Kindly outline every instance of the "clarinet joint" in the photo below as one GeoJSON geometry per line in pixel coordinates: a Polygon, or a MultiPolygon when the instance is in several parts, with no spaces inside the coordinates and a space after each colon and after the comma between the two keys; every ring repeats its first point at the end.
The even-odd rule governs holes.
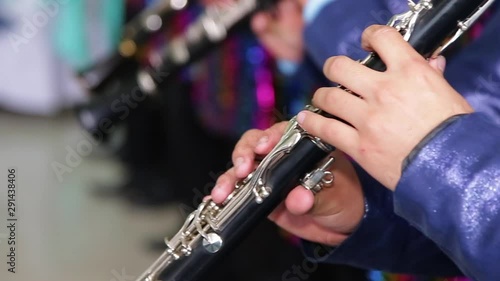
{"type": "Polygon", "coordinates": [[[459,38],[464,34],[464,32],[468,30],[480,17],[496,0],[487,0],[466,19],[462,21],[458,21],[457,25],[457,29],[455,33],[448,39],[439,47],[434,52],[431,57],[434,58],[441,54],[459,38]]]}

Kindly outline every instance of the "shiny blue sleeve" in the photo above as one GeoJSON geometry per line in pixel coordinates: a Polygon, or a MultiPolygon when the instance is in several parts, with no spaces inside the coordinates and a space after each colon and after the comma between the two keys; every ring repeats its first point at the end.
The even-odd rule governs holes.
{"type": "Polygon", "coordinates": [[[356,230],[338,247],[329,248],[311,242],[303,241],[303,251],[308,258],[317,262],[322,262],[338,264],[344,264],[366,269],[376,269],[391,272],[435,276],[463,276],[461,272],[455,265],[441,250],[436,244],[423,235],[420,231],[413,227],[405,220],[394,213],[393,204],[393,193],[384,187],[360,168],[358,165],[354,165],[362,183],[365,196],[365,216],[356,230]]]}
{"type": "Polygon", "coordinates": [[[442,130],[415,153],[404,170],[402,177],[396,188],[394,199],[395,212],[412,224],[441,247],[466,275],[476,280],[498,280],[500,276],[500,268],[497,263],[500,259],[500,127],[484,113],[474,113],[459,118],[442,130]]]}
{"type": "Polygon", "coordinates": [[[407,1],[395,0],[336,0],[322,4],[320,11],[316,10],[314,18],[308,19],[304,33],[305,44],[306,50],[316,64],[321,70],[324,63],[330,56],[339,55],[344,55],[354,59],[363,59],[368,54],[360,46],[361,35],[365,28],[373,24],[386,24],[391,17],[396,13],[400,13],[408,9],[407,1]]]}
{"type": "MultiPolygon", "coordinates": [[[[329,251],[327,255],[322,255],[321,261],[346,264],[364,268],[374,268],[387,271],[431,275],[459,275],[460,271],[436,244],[405,220],[394,213],[392,193],[388,191],[358,167],[357,170],[364,188],[367,206],[366,215],[359,227],[343,244],[329,251]]],[[[497,12],[483,32],[482,36],[459,53],[449,62],[445,75],[449,82],[472,104],[475,109],[490,117],[489,122],[500,124],[500,42],[497,35],[500,31],[500,16],[497,12]]],[[[319,66],[331,55],[347,55],[356,59],[361,58],[366,54],[358,47],[362,29],[371,23],[382,23],[388,19],[391,14],[403,8],[385,1],[368,1],[369,8],[364,11],[348,5],[342,6],[343,0],[338,0],[326,6],[306,29],[306,39],[308,50],[319,66]],[[340,12],[350,14],[352,18],[345,21],[340,12]],[[324,35],[331,32],[330,36],[324,35]]],[[[304,251],[309,258],[319,259],[315,253],[318,246],[312,243],[304,242],[304,251]]],[[[417,179],[414,184],[419,185],[417,179]]],[[[500,152],[500,146],[496,151],[500,152]]]]}
{"type": "MultiPolygon", "coordinates": [[[[461,273],[433,242],[409,225],[405,220],[394,214],[392,193],[386,189],[359,167],[356,168],[365,192],[366,208],[365,217],[357,230],[341,245],[330,251],[320,259],[316,253],[322,247],[313,243],[304,242],[304,251],[307,257],[332,263],[346,264],[362,268],[377,269],[394,272],[448,276],[455,275],[461,275],[461,273]]],[[[367,53],[359,47],[362,31],[371,24],[387,22],[394,13],[403,12],[406,8],[406,1],[389,1],[335,0],[324,6],[308,24],[305,31],[306,47],[312,59],[319,68],[330,55],[346,55],[357,60],[363,58],[367,53]]]]}

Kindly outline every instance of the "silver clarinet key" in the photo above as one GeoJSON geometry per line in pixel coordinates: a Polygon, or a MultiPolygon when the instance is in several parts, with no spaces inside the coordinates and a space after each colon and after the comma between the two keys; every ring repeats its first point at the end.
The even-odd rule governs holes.
{"type": "Polygon", "coordinates": [[[333,157],[329,157],[327,161],[322,165],[318,168],[307,174],[305,176],[301,181],[301,185],[315,194],[322,190],[322,188],[331,186],[334,181],[334,175],[327,169],[332,165],[335,160],[333,157]]]}
{"type": "Polygon", "coordinates": [[[202,244],[205,249],[210,253],[215,253],[219,251],[222,246],[223,242],[222,238],[218,235],[215,233],[209,233],[205,239],[204,237],[202,244]]]}

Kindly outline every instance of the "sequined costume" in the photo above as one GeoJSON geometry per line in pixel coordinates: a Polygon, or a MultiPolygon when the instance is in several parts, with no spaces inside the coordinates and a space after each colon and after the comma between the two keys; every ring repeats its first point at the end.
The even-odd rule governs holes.
{"type": "MultiPolygon", "coordinates": [[[[499,280],[500,268],[496,264],[500,259],[500,216],[498,212],[500,196],[500,44],[498,37],[500,30],[500,15],[496,14],[490,21],[480,38],[457,54],[449,63],[445,75],[449,82],[470,102],[477,112],[451,121],[425,143],[410,161],[394,194],[383,187],[357,166],[365,194],[367,206],[365,216],[358,228],[343,244],[333,249],[306,242],[303,247],[306,255],[312,259],[334,263],[341,263],[366,268],[376,268],[387,271],[439,276],[449,276],[465,274],[477,280],[499,280]]],[[[329,56],[343,54],[358,59],[366,54],[358,47],[362,30],[370,24],[386,22],[390,15],[405,9],[405,1],[363,1],[357,5],[347,0],[336,0],[325,6],[312,23],[307,26],[305,36],[308,50],[317,64],[321,64],[329,56]],[[327,33],[333,36],[323,36],[327,33]]]]}

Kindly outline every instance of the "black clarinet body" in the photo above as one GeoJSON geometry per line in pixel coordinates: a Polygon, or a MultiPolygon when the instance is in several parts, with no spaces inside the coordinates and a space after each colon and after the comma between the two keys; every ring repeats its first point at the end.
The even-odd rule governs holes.
{"type": "Polygon", "coordinates": [[[190,256],[184,258],[186,262],[175,262],[160,276],[159,280],[198,280],[215,263],[225,256],[240,243],[243,238],[250,234],[254,227],[260,223],[286,196],[296,184],[300,180],[298,175],[303,175],[325,157],[326,152],[307,139],[303,139],[293,147],[293,150],[286,156],[286,161],[281,162],[270,170],[270,176],[268,180],[268,186],[274,190],[264,200],[267,204],[260,204],[254,201],[250,201],[246,204],[242,205],[229,224],[221,230],[218,234],[224,244],[217,253],[212,253],[203,246],[201,238],[193,247],[194,250],[190,256]],[[274,189],[275,186],[280,188],[274,189]]]}
{"type": "MultiPolygon", "coordinates": [[[[334,160],[328,156],[335,148],[310,135],[300,127],[294,117],[290,121],[281,140],[271,152],[262,161],[253,173],[244,180],[236,184],[236,189],[222,205],[218,205],[210,200],[201,204],[197,210],[190,215],[181,229],[170,241],[166,241],[167,250],[136,281],[189,281],[199,279],[210,266],[238,244],[246,235],[278,205],[293,187],[299,184],[314,192],[319,192],[324,185],[331,184],[333,177],[327,170],[334,160]]],[[[389,24],[399,30],[416,50],[425,57],[434,56],[444,49],[471,25],[493,1],[473,0],[424,0],[416,4],[410,3],[410,11],[393,17],[389,24]]],[[[385,71],[385,65],[374,53],[361,62],[374,70],[385,71]]],[[[307,109],[323,114],[317,109],[308,105],[307,109]]]]}
{"type": "MultiPolygon", "coordinates": [[[[457,28],[457,23],[464,20],[480,7],[484,0],[457,1],[436,0],[432,1],[433,7],[415,21],[414,28],[408,41],[418,53],[427,58],[432,56],[440,47],[445,39],[453,35],[457,28]]],[[[374,54],[373,56],[364,62],[364,65],[374,70],[385,71],[386,67],[379,57],[374,54]]],[[[486,9],[489,5],[484,7],[486,9]]]]}

